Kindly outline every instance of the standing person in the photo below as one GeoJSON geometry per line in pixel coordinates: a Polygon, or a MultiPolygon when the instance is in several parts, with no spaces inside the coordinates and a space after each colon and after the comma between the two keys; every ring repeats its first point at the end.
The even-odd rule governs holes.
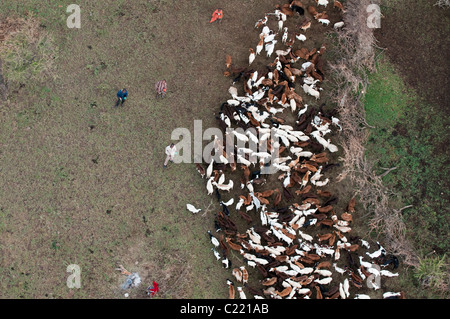
{"type": "Polygon", "coordinates": [[[219,23],[221,23],[223,16],[223,12],[221,8],[219,8],[215,10],[212,15],[212,20],[211,18],[210,23],[214,22],[214,21],[218,20],[219,23]]]}
{"type": "Polygon", "coordinates": [[[123,104],[126,100],[128,96],[128,92],[127,92],[126,88],[122,88],[124,89],[118,91],[117,96],[118,99],[116,104],[115,107],[118,107],[120,103],[123,107],[123,104]]]}
{"type": "Polygon", "coordinates": [[[169,161],[173,162],[175,154],[176,154],[176,147],[172,142],[170,145],[166,147],[165,151],[166,157],[164,164],[164,168],[166,168],[169,161]]]}
{"type": "Polygon", "coordinates": [[[157,99],[160,95],[163,99],[165,97],[167,89],[167,84],[165,79],[160,81],[158,81],[155,85],[156,93],[156,97],[157,99]]]}

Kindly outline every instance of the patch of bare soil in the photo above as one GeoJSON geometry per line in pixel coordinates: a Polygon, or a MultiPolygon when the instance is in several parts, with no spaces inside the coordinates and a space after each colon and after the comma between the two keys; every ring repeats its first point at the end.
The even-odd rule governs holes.
{"type": "Polygon", "coordinates": [[[21,19],[14,19],[9,17],[5,17],[7,18],[0,20],[0,43],[6,40],[9,35],[17,31],[23,24],[23,20],[21,19]]]}
{"type": "Polygon", "coordinates": [[[407,1],[400,4],[387,4],[380,9],[387,11],[381,21],[381,28],[375,30],[374,34],[380,47],[386,48],[385,52],[389,58],[399,69],[404,76],[406,82],[415,89],[429,101],[439,105],[442,111],[447,111],[450,96],[449,85],[449,48],[450,40],[448,36],[449,27],[450,11],[433,5],[435,0],[427,0],[423,1],[407,1]]]}

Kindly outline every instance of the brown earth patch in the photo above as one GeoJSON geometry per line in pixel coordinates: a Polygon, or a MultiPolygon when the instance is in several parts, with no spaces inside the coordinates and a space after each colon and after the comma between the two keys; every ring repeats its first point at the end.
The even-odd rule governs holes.
{"type": "Polygon", "coordinates": [[[449,48],[450,40],[448,36],[450,16],[450,11],[434,6],[435,0],[420,0],[412,2],[402,2],[397,4],[385,1],[381,8],[384,17],[381,21],[381,29],[376,29],[374,33],[380,47],[386,48],[385,52],[389,58],[399,69],[408,84],[417,89],[420,94],[429,101],[439,105],[442,111],[447,111],[450,96],[449,85],[449,48]]]}

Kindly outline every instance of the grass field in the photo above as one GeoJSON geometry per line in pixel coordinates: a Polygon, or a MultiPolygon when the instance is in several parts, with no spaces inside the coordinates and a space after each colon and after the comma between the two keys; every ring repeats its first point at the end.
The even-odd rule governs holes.
{"type": "MultiPolygon", "coordinates": [[[[155,298],[225,298],[227,294],[226,279],[231,274],[214,259],[206,232],[213,227],[214,216],[220,208],[215,199],[206,195],[205,182],[190,164],[171,165],[163,170],[164,148],[170,143],[172,130],[181,126],[193,131],[194,120],[202,120],[203,129],[216,126],[214,115],[227,96],[230,79],[223,76],[226,55],[230,54],[237,66],[248,62],[248,48],[258,42],[249,40],[249,30],[253,30],[255,21],[274,8],[273,1],[240,0],[175,2],[164,0],[126,0],[79,1],[82,19],[80,29],[68,29],[66,7],[73,1],[20,1],[7,0],[0,3],[0,20],[9,17],[26,17],[31,12],[38,23],[37,32],[43,37],[35,43],[24,35],[20,64],[15,51],[8,55],[3,51],[3,76],[16,81],[10,83],[7,101],[0,108],[0,298],[124,298],[120,287],[126,278],[114,269],[121,263],[128,271],[139,273],[145,286],[153,280],[159,283],[161,292],[155,298]],[[81,268],[81,289],[68,289],[66,266],[77,263],[81,268]],[[154,83],[164,78],[168,83],[168,97],[157,101],[154,96],[154,83]],[[114,109],[115,93],[125,86],[131,95],[123,108],[114,109]],[[223,24],[209,24],[211,14],[220,5],[225,13],[223,24]],[[185,209],[186,202],[208,210],[194,216],[185,209]]],[[[420,102],[417,94],[405,87],[401,78],[387,60],[380,59],[378,73],[374,74],[366,98],[367,122],[373,127],[366,155],[380,159],[376,167],[399,167],[383,179],[393,188],[398,206],[412,204],[413,208],[404,211],[405,220],[423,231],[410,228],[425,256],[430,248],[446,250],[448,246],[445,198],[449,189],[439,177],[447,176],[445,152],[436,156],[435,147],[445,148],[445,140],[439,133],[449,127],[442,121],[435,121],[442,113],[430,111],[424,119],[419,109],[410,107],[420,102]]],[[[339,204],[343,206],[353,193],[346,181],[330,189],[342,199],[339,204]]],[[[130,291],[130,298],[146,298],[143,289],[130,291]]],[[[406,277],[405,287],[416,279],[406,277]]],[[[354,235],[365,236],[356,226],[354,235]]],[[[434,104],[424,104],[432,111],[434,104]]]]}
{"type": "MultiPolygon", "coordinates": [[[[55,80],[50,79],[40,82],[26,81],[14,92],[10,92],[8,104],[2,108],[0,139],[1,149],[0,219],[1,243],[0,290],[3,297],[14,298],[121,297],[119,288],[126,277],[115,271],[116,263],[122,264],[130,271],[139,272],[145,285],[157,280],[161,287],[160,298],[222,298],[226,292],[225,277],[227,273],[214,261],[206,232],[218,208],[215,201],[205,216],[193,216],[184,209],[187,202],[206,208],[211,202],[204,191],[204,183],[191,165],[171,165],[163,171],[164,149],[170,142],[171,131],[178,126],[192,129],[194,119],[203,120],[203,127],[213,126],[215,122],[213,114],[222,101],[229,84],[222,74],[226,54],[232,54],[236,62],[247,59],[246,35],[239,30],[252,28],[255,18],[273,7],[272,1],[256,2],[229,1],[223,7],[226,16],[222,25],[209,25],[209,19],[217,3],[156,1],[121,1],[79,2],[82,12],[82,29],[68,29],[65,23],[68,15],[64,10],[71,1],[63,1],[58,5],[51,2],[33,1],[1,1],[2,16],[24,16],[31,11],[40,22],[41,30],[52,37],[55,48],[55,80]],[[79,264],[82,274],[82,289],[69,290],[66,285],[68,264],[79,264]],[[167,79],[169,92],[165,101],[154,100],[154,83],[162,78],[167,79]],[[117,89],[127,87],[130,94],[124,108],[113,109],[117,89]]],[[[133,294],[129,297],[144,297],[142,290],[133,294]]]]}

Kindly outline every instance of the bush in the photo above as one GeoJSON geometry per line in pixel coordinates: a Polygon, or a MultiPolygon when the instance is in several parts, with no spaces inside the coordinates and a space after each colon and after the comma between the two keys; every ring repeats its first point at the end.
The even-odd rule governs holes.
{"type": "Polygon", "coordinates": [[[392,66],[385,58],[379,60],[377,73],[370,75],[371,84],[365,97],[365,105],[368,123],[374,127],[370,129],[369,142],[367,146],[367,156],[376,163],[373,168],[381,175],[385,168],[396,167],[395,171],[383,177],[383,182],[398,201],[412,207],[401,213],[410,234],[410,238],[418,250],[428,250],[430,246],[438,252],[446,251],[449,245],[448,234],[450,223],[447,212],[448,184],[446,177],[450,175],[447,163],[448,155],[445,145],[447,145],[446,129],[448,122],[438,108],[420,99],[418,93],[412,89],[407,89],[402,80],[392,66]]]}
{"type": "Polygon", "coordinates": [[[420,283],[423,287],[428,288],[439,290],[443,292],[447,291],[448,283],[448,266],[445,261],[446,259],[446,254],[440,258],[439,256],[431,257],[427,257],[423,259],[420,259],[419,264],[415,271],[414,276],[420,283]]]}

